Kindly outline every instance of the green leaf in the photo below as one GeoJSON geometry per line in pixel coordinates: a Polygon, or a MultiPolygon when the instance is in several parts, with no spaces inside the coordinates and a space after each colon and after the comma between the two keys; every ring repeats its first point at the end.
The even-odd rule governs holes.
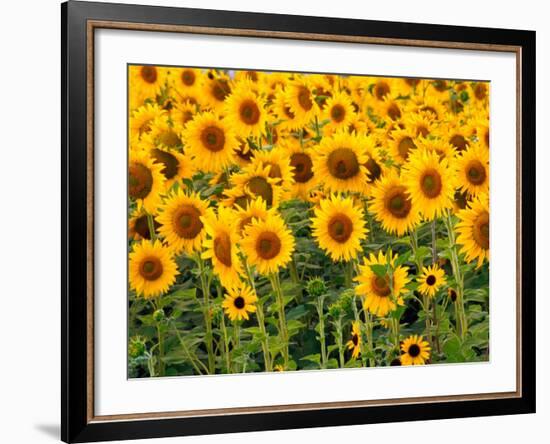
{"type": "Polygon", "coordinates": [[[302,361],[306,361],[313,362],[320,365],[320,360],[321,358],[319,353],[315,354],[308,355],[300,358],[298,358],[302,361]]]}
{"type": "Polygon", "coordinates": [[[377,264],[371,264],[370,267],[372,271],[376,276],[381,277],[385,277],[387,273],[387,270],[385,265],[377,264]]]}

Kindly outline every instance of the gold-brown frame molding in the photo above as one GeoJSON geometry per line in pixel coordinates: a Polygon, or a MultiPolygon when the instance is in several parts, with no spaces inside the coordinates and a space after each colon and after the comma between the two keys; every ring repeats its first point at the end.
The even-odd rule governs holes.
{"type": "Polygon", "coordinates": [[[181,418],[281,412],[293,412],[307,410],[317,410],[428,403],[522,398],[522,290],[521,286],[522,278],[522,150],[522,46],[508,45],[373,37],[305,33],[178,25],[170,25],[100,20],[87,20],[87,86],[87,124],[86,128],[87,140],[87,244],[88,248],[87,271],[88,278],[87,285],[87,419],[88,423],[168,418],[181,418]],[[479,394],[471,394],[444,396],[414,397],[379,400],[350,401],[230,408],[125,414],[95,416],[94,411],[94,260],[93,252],[94,244],[94,37],[95,29],[112,29],[138,31],[148,31],[229,36],[354,43],[430,48],[455,49],[515,53],[516,59],[516,235],[516,391],[479,394]]]}

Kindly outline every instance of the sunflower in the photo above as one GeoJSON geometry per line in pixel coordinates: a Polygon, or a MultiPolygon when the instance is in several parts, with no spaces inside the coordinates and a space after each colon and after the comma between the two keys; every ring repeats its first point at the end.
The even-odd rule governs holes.
{"type": "Polygon", "coordinates": [[[352,324],[351,339],[345,344],[349,350],[353,350],[352,355],[353,358],[357,358],[360,354],[361,348],[361,334],[359,322],[355,321],[352,324]]]}
{"type": "Polygon", "coordinates": [[[354,119],[356,113],[355,113],[350,96],[344,92],[335,92],[332,96],[327,99],[323,108],[322,117],[323,120],[328,120],[328,122],[323,128],[324,134],[329,135],[337,131],[347,129],[350,124],[354,119]]]}
{"type": "Polygon", "coordinates": [[[259,138],[265,130],[267,113],[265,109],[265,102],[253,92],[251,82],[247,81],[243,81],[227,98],[225,102],[225,112],[228,123],[235,131],[237,135],[243,138],[252,137],[259,138]]]}
{"type": "Polygon", "coordinates": [[[180,136],[181,130],[184,128],[182,126],[173,122],[163,116],[157,118],[151,122],[151,130],[147,133],[143,135],[142,139],[144,147],[154,148],[177,149],[181,149],[182,145],[182,141],[180,136]]]}
{"type": "Polygon", "coordinates": [[[421,113],[407,112],[403,120],[404,126],[408,129],[417,137],[419,136],[426,137],[434,132],[435,128],[434,115],[430,113],[421,113]]]}
{"type": "Polygon", "coordinates": [[[419,285],[418,289],[421,294],[428,296],[431,298],[433,298],[439,289],[446,284],[445,272],[436,264],[428,267],[423,267],[422,271],[422,275],[418,277],[417,281],[419,285]]]}
{"type": "Polygon", "coordinates": [[[368,178],[366,164],[368,160],[361,143],[361,139],[357,136],[341,132],[329,137],[323,138],[317,150],[317,154],[314,159],[313,171],[316,176],[323,179],[326,187],[329,191],[344,192],[348,191],[355,192],[363,192],[368,178]]]}
{"type": "Polygon", "coordinates": [[[199,69],[187,67],[183,68],[179,68],[171,67],[169,72],[168,79],[169,83],[174,89],[179,97],[186,97],[194,95],[200,90],[200,86],[203,81],[203,72],[199,69]]]}
{"type": "Polygon", "coordinates": [[[402,365],[423,365],[430,357],[430,352],[431,348],[427,342],[423,340],[422,336],[416,335],[411,335],[401,343],[401,349],[402,353],[400,359],[402,365]]]}
{"type": "Polygon", "coordinates": [[[379,151],[377,144],[377,138],[373,135],[370,135],[361,137],[361,143],[367,159],[365,166],[367,170],[367,184],[373,184],[383,176],[386,169],[379,151]]]}
{"type": "Polygon", "coordinates": [[[446,208],[453,208],[454,184],[454,178],[450,170],[448,160],[444,158],[440,160],[437,152],[422,150],[418,150],[409,157],[409,161],[404,165],[402,176],[413,204],[416,206],[426,219],[431,220],[442,215],[446,208]]]}
{"type": "Polygon", "coordinates": [[[247,202],[245,208],[239,207],[241,206],[236,206],[236,213],[235,215],[238,220],[238,230],[240,234],[243,234],[246,227],[251,224],[254,219],[263,220],[267,219],[268,215],[273,213],[276,210],[272,209],[268,209],[264,200],[260,197],[247,202]]]}
{"type": "Polygon", "coordinates": [[[130,286],[139,296],[143,295],[146,298],[154,298],[166,293],[175,282],[177,274],[179,274],[177,266],[169,248],[162,245],[160,241],[156,241],[142,240],[144,241],[134,243],[132,252],[129,255],[129,276],[130,286]]]}
{"type": "Polygon", "coordinates": [[[382,227],[389,233],[395,233],[399,236],[403,236],[406,232],[414,229],[420,221],[420,215],[416,207],[407,193],[403,182],[396,171],[393,169],[387,172],[375,185],[372,189],[369,209],[373,212],[376,220],[381,223],[382,227]]]}
{"type": "Polygon", "coordinates": [[[279,268],[284,267],[290,261],[295,245],[295,241],[290,230],[286,226],[283,219],[278,214],[273,214],[268,216],[265,220],[254,219],[244,230],[245,236],[241,243],[243,251],[246,255],[248,261],[251,265],[255,265],[259,273],[265,275],[277,272],[279,268]]]}
{"type": "Polygon", "coordinates": [[[184,101],[177,104],[171,112],[171,118],[175,125],[177,125],[183,129],[189,121],[191,121],[197,112],[197,106],[188,101],[184,101]]]}
{"type": "Polygon", "coordinates": [[[294,182],[293,169],[290,164],[290,160],[284,150],[280,148],[274,148],[268,151],[264,150],[256,150],[253,154],[253,162],[258,163],[264,167],[269,166],[269,178],[277,180],[277,185],[279,185],[285,190],[290,190],[294,182]]]}
{"type": "Polygon", "coordinates": [[[320,201],[319,207],[314,210],[315,216],[312,220],[312,233],[321,248],[327,252],[334,262],[342,260],[348,261],[356,257],[361,250],[361,246],[360,242],[365,239],[368,231],[365,226],[364,213],[361,207],[355,206],[351,197],[344,198],[333,194],[331,197],[320,201]]]}
{"type": "Polygon", "coordinates": [[[165,86],[167,77],[167,72],[166,68],[149,65],[134,65],[130,67],[130,84],[132,89],[139,92],[143,97],[155,99],[157,95],[159,95],[163,87],[165,86]]]}
{"type": "Polygon", "coordinates": [[[231,181],[237,189],[242,189],[253,198],[261,197],[269,207],[278,207],[281,199],[282,189],[280,186],[280,180],[270,177],[271,166],[264,166],[259,162],[254,162],[247,166],[240,172],[231,176],[231,181]]]}
{"type": "Polygon", "coordinates": [[[182,136],[185,142],[185,149],[192,157],[197,169],[207,171],[218,172],[232,164],[234,162],[235,150],[238,146],[237,140],[232,130],[225,120],[218,119],[213,113],[205,112],[195,116],[187,125],[182,133],[182,136]]]}
{"type": "Polygon", "coordinates": [[[296,78],[288,83],[285,90],[285,97],[287,106],[295,117],[293,118],[300,127],[305,126],[313,120],[319,113],[319,108],[315,100],[310,83],[307,77],[302,76],[296,78]]]}
{"type": "Polygon", "coordinates": [[[395,267],[394,264],[398,256],[392,257],[389,266],[393,268],[391,280],[388,273],[380,276],[371,269],[371,265],[381,265],[386,266],[387,262],[387,256],[380,250],[377,256],[371,252],[368,258],[365,255],[363,264],[359,266],[359,274],[353,279],[359,283],[355,288],[356,294],[363,297],[363,307],[372,313],[381,317],[385,316],[390,312],[395,310],[398,305],[403,305],[404,303],[401,295],[406,292],[405,286],[410,280],[407,275],[408,267],[399,266],[395,267]]]}
{"type": "Polygon", "coordinates": [[[249,320],[249,313],[252,313],[256,311],[256,303],[258,299],[253,290],[247,284],[242,284],[238,286],[228,289],[227,293],[222,304],[226,314],[232,321],[246,319],[244,320],[249,320]]]}
{"type": "Polygon", "coordinates": [[[223,112],[225,105],[225,100],[231,93],[231,89],[230,78],[224,73],[214,70],[210,70],[203,78],[201,89],[202,93],[201,96],[205,103],[205,105],[213,111],[218,113],[223,112]]]}
{"type": "Polygon", "coordinates": [[[387,123],[397,122],[401,120],[405,112],[403,106],[402,101],[393,99],[386,95],[382,101],[377,102],[375,112],[383,118],[387,123]]]}
{"type": "Polygon", "coordinates": [[[162,118],[165,112],[160,106],[155,103],[148,103],[136,109],[132,114],[130,118],[130,134],[134,137],[141,138],[142,135],[150,132],[152,122],[158,118],[162,118]]]}
{"type": "Polygon", "coordinates": [[[212,211],[202,218],[208,237],[203,243],[204,251],[202,254],[202,259],[211,259],[214,272],[218,275],[221,283],[224,287],[231,288],[241,284],[240,276],[243,272],[239,256],[238,242],[239,238],[237,220],[232,209],[223,206],[219,206],[217,215],[212,211]]]}
{"type": "Polygon", "coordinates": [[[416,139],[416,134],[412,130],[406,129],[396,129],[389,134],[389,150],[394,162],[398,164],[402,164],[406,162],[411,152],[417,148],[416,139]]]}
{"type": "Polygon", "coordinates": [[[487,193],[489,189],[489,151],[478,143],[475,143],[471,145],[457,157],[456,163],[457,175],[457,185],[461,190],[469,192],[473,196],[483,193],[487,193]]]}
{"type": "Polygon", "coordinates": [[[289,159],[290,166],[292,169],[292,177],[293,181],[291,195],[305,200],[313,189],[317,186],[318,182],[317,178],[313,170],[313,160],[314,152],[311,148],[301,147],[299,142],[288,139],[277,148],[282,150],[284,155],[289,159]]]}
{"type": "MultiPolygon", "coordinates": [[[[128,224],[128,235],[129,239],[138,241],[144,239],[151,240],[151,234],[149,228],[149,223],[147,214],[143,211],[135,210],[129,219],[128,224]]],[[[157,233],[160,225],[153,217],[153,224],[155,233],[157,233]]]]}
{"type": "Polygon", "coordinates": [[[441,101],[429,96],[422,97],[422,99],[415,101],[414,105],[416,112],[421,113],[429,113],[433,116],[426,116],[429,118],[439,121],[443,120],[446,113],[446,108],[441,102],[441,101]]]}
{"type": "Polygon", "coordinates": [[[373,78],[373,83],[371,83],[370,91],[375,101],[381,102],[390,97],[394,96],[396,92],[396,83],[395,79],[391,78],[379,77],[381,78],[373,78]]]}
{"type": "Polygon", "coordinates": [[[458,212],[457,216],[459,220],[455,227],[458,234],[456,243],[462,246],[461,253],[465,253],[465,259],[469,263],[477,259],[478,263],[477,267],[480,268],[486,258],[489,262],[489,244],[490,238],[489,225],[489,198],[488,194],[480,194],[470,202],[467,208],[458,212]]]}
{"type": "Polygon", "coordinates": [[[163,164],[156,163],[142,151],[131,149],[129,155],[128,186],[128,194],[131,200],[136,201],[138,209],[144,208],[150,214],[154,214],[161,202],[160,194],[165,188],[165,180],[162,172],[163,164]]]}
{"type": "Polygon", "coordinates": [[[278,120],[277,127],[283,130],[294,131],[300,129],[302,125],[301,121],[297,117],[296,115],[291,109],[287,103],[285,89],[280,89],[274,94],[273,104],[271,108],[273,113],[278,120]]]}
{"type": "Polygon", "coordinates": [[[166,199],[156,220],[161,224],[159,231],[160,235],[164,238],[170,247],[178,254],[184,251],[189,254],[195,251],[199,251],[206,234],[202,219],[207,213],[208,203],[202,200],[197,193],[192,193],[186,194],[180,189],[174,192],[166,199]]]}
{"type": "Polygon", "coordinates": [[[458,122],[453,121],[454,117],[451,115],[446,118],[449,122],[445,125],[440,126],[438,132],[442,138],[450,143],[458,153],[463,151],[470,145],[469,135],[466,127],[458,122]]]}
{"type": "Polygon", "coordinates": [[[150,157],[157,163],[163,165],[163,167],[161,171],[165,178],[165,184],[167,192],[171,188],[173,184],[183,179],[191,179],[195,172],[192,162],[188,155],[182,154],[178,151],[158,148],[153,148],[150,152],[150,157]]]}
{"type": "Polygon", "coordinates": [[[448,142],[442,139],[438,138],[427,138],[419,137],[417,141],[418,148],[421,150],[430,151],[437,153],[440,159],[444,158],[448,159],[450,163],[455,156],[455,148],[448,142]]]}

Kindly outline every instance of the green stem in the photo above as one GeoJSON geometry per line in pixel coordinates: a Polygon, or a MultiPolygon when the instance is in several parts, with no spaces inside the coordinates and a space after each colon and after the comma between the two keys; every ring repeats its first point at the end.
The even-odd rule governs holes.
{"type": "Polygon", "coordinates": [[[203,295],[203,313],[206,329],[205,341],[208,355],[208,367],[210,375],[215,373],[215,358],[213,352],[213,345],[212,322],[210,310],[210,300],[209,296],[210,292],[210,281],[208,278],[207,280],[205,263],[199,253],[197,253],[196,260],[198,265],[201,284],[201,288],[203,295]]]}
{"type": "MultiPolygon", "coordinates": [[[[423,259],[418,256],[418,237],[417,230],[415,229],[410,231],[411,247],[415,260],[416,265],[417,269],[417,275],[420,275],[422,273],[423,265],[423,259]]],[[[424,333],[431,348],[432,344],[430,332],[431,330],[431,324],[429,306],[429,298],[423,294],[422,299],[422,304],[425,316],[425,331],[424,333]]]]}
{"type": "Polygon", "coordinates": [[[154,225],[154,219],[152,215],[148,213],[147,214],[147,218],[148,228],[150,235],[150,237],[153,242],[156,241],[157,237],[156,238],[156,233],[154,225]]]}
{"type": "Polygon", "coordinates": [[[324,326],[324,300],[325,294],[318,297],[316,306],[319,318],[319,338],[321,349],[321,368],[325,369],[327,364],[327,357],[326,342],[324,326]]]}
{"type": "MultiPolygon", "coordinates": [[[[235,321],[233,324],[233,341],[234,343],[233,350],[237,350],[238,347],[240,347],[240,325],[239,321],[235,321]]],[[[237,363],[234,362],[234,364],[235,372],[238,373],[239,371],[237,363]]]]}
{"type": "Polygon", "coordinates": [[[345,286],[346,288],[350,288],[352,287],[353,279],[353,260],[349,260],[351,261],[344,262],[344,276],[345,282],[344,280],[345,286]]]}
{"type": "Polygon", "coordinates": [[[293,255],[289,265],[289,270],[291,279],[294,284],[298,284],[299,282],[299,277],[295,260],[294,255],[293,255]]]}
{"type": "Polygon", "coordinates": [[[163,333],[161,327],[160,322],[157,322],[158,347],[159,372],[157,376],[164,376],[165,372],[165,367],[163,359],[164,357],[164,342],[163,333]]]}
{"type": "Polygon", "coordinates": [[[174,323],[171,324],[175,332],[179,342],[184,351],[192,365],[197,373],[197,374],[201,375],[204,373],[201,370],[200,366],[203,368],[204,372],[208,373],[208,369],[204,365],[198,358],[191,353],[180,334],[179,331],[174,323]]]}
{"type": "Polygon", "coordinates": [[[369,354],[368,362],[370,367],[374,367],[376,363],[374,357],[369,356],[372,355],[374,350],[373,337],[373,324],[371,316],[366,310],[363,310],[365,318],[365,325],[367,340],[367,349],[369,354]]]}
{"type": "Polygon", "coordinates": [[[279,319],[279,331],[283,345],[283,354],[284,364],[285,370],[288,366],[289,356],[289,341],[287,328],[286,321],[284,299],[281,288],[278,274],[273,272],[269,277],[271,284],[276,296],[278,309],[279,319]]]}
{"type": "Polygon", "coordinates": [[[457,295],[456,303],[457,313],[457,327],[460,337],[464,340],[468,329],[467,321],[464,304],[464,289],[463,278],[460,267],[456,246],[456,242],[451,213],[447,212],[446,225],[449,241],[449,246],[451,253],[451,264],[457,287],[456,291],[457,295]]]}
{"type": "MultiPolygon", "coordinates": [[[[437,353],[440,354],[441,352],[439,337],[439,322],[437,314],[437,306],[435,296],[434,297],[432,307],[433,337],[433,342],[435,346],[437,353]]],[[[432,248],[432,264],[436,264],[438,259],[437,258],[437,239],[436,224],[436,220],[434,219],[431,224],[432,248]]]]}
{"type": "Polygon", "coordinates": [[[339,360],[340,368],[344,368],[345,366],[344,348],[343,344],[343,340],[342,315],[340,315],[334,322],[336,329],[337,334],[336,335],[336,339],[339,355],[339,360]]]}
{"type": "MultiPolygon", "coordinates": [[[[225,323],[225,315],[223,312],[221,315],[221,326],[224,343],[224,354],[227,372],[230,373],[231,371],[231,361],[229,349],[229,341],[226,324],[225,323]]],[[[220,285],[218,285],[217,288],[218,293],[218,297],[221,298],[223,293],[222,289],[220,285]]]]}

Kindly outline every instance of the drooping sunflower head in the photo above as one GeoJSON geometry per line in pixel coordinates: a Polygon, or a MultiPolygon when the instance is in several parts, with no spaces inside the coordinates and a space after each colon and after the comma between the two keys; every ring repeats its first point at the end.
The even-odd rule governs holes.
{"type": "Polygon", "coordinates": [[[456,160],[457,181],[458,188],[469,193],[473,196],[483,193],[487,193],[489,189],[489,151],[478,143],[472,143],[469,147],[458,156],[456,160]]]}
{"type": "Polygon", "coordinates": [[[245,319],[245,320],[249,320],[249,313],[252,313],[256,311],[256,303],[258,299],[254,291],[246,284],[242,284],[229,288],[222,304],[225,312],[229,318],[233,321],[245,319]]]}
{"type": "Polygon", "coordinates": [[[489,195],[484,193],[479,195],[471,201],[466,209],[460,210],[457,214],[459,221],[455,227],[458,234],[456,241],[458,245],[461,245],[461,253],[464,253],[467,262],[478,261],[477,268],[480,268],[486,258],[489,262],[490,240],[489,199],[489,195]]]}
{"type": "Polygon", "coordinates": [[[373,98],[377,102],[383,102],[386,98],[390,98],[394,96],[396,92],[396,84],[395,79],[391,78],[380,77],[373,79],[373,83],[371,84],[369,89],[373,98]]]}
{"type": "Polygon", "coordinates": [[[160,241],[141,240],[143,241],[134,243],[132,252],[129,255],[129,275],[130,287],[135,291],[137,295],[147,298],[154,298],[166,293],[175,282],[176,277],[179,273],[176,263],[169,248],[162,245],[160,241]]]}
{"type": "Polygon", "coordinates": [[[403,266],[394,266],[397,255],[392,257],[389,262],[387,256],[391,256],[392,253],[385,254],[380,250],[377,257],[374,253],[370,253],[369,257],[365,257],[362,265],[359,265],[359,274],[353,279],[359,283],[355,288],[355,293],[363,298],[363,304],[365,309],[378,316],[383,317],[397,308],[397,305],[403,305],[402,294],[406,292],[405,286],[410,280],[407,275],[408,268],[403,266]],[[376,273],[371,266],[376,266],[380,265],[392,268],[391,278],[387,271],[384,273],[376,273]]]}
{"type": "Polygon", "coordinates": [[[424,341],[422,337],[418,335],[412,335],[404,340],[401,345],[401,351],[402,353],[400,359],[402,365],[424,365],[430,358],[430,351],[431,349],[427,341],[424,341]]]}
{"type": "Polygon", "coordinates": [[[176,104],[174,108],[170,113],[172,121],[179,127],[184,128],[189,121],[191,121],[197,112],[197,105],[186,100],[176,104]]]}
{"type": "Polygon", "coordinates": [[[165,188],[165,180],[162,171],[162,164],[157,163],[145,153],[143,151],[130,149],[128,177],[128,192],[129,198],[137,203],[138,209],[144,208],[150,214],[155,214],[161,201],[161,194],[165,188]]]}
{"type": "Polygon", "coordinates": [[[351,197],[341,197],[333,194],[331,197],[321,200],[318,208],[315,209],[315,216],[312,220],[313,235],[322,249],[326,251],[333,261],[338,261],[343,260],[348,261],[356,257],[361,250],[361,246],[360,242],[365,239],[368,231],[365,225],[363,208],[355,205],[351,197]]]}
{"type": "Polygon", "coordinates": [[[242,171],[231,176],[231,182],[238,188],[242,189],[253,198],[261,197],[269,207],[277,207],[281,199],[283,190],[278,179],[271,177],[271,166],[267,165],[265,167],[262,162],[256,161],[245,167],[242,171]]]}
{"type": "Polygon", "coordinates": [[[313,189],[317,186],[318,182],[317,177],[314,173],[313,168],[314,151],[310,148],[300,146],[300,142],[288,139],[281,143],[277,149],[282,151],[283,156],[288,157],[292,175],[291,195],[305,200],[313,189]]]}
{"type": "Polygon", "coordinates": [[[339,132],[330,137],[323,138],[318,148],[314,159],[313,170],[314,174],[323,180],[326,188],[331,191],[338,192],[352,191],[353,192],[363,192],[368,179],[366,164],[368,160],[364,147],[359,136],[348,134],[344,132],[339,132]]]}
{"type": "Polygon", "coordinates": [[[396,171],[392,169],[387,171],[385,175],[375,184],[371,191],[370,209],[374,213],[375,219],[381,223],[383,228],[388,232],[403,236],[406,232],[414,229],[420,221],[420,215],[417,206],[413,205],[412,201],[403,182],[396,171]]]}
{"type": "Polygon", "coordinates": [[[398,164],[402,164],[406,162],[413,151],[417,149],[417,138],[415,133],[408,129],[396,129],[389,134],[389,148],[391,157],[394,162],[398,164]]]}
{"type": "Polygon", "coordinates": [[[233,131],[224,119],[221,119],[212,113],[208,112],[204,112],[195,116],[187,125],[183,131],[182,136],[185,142],[185,149],[186,153],[190,154],[197,169],[205,171],[218,172],[232,164],[234,161],[235,151],[238,146],[238,143],[233,131]]]}
{"type": "Polygon", "coordinates": [[[405,184],[413,204],[417,206],[419,210],[426,219],[431,220],[442,215],[446,210],[453,207],[454,186],[455,182],[450,166],[446,158],[440,159],[439,154],[434,151],[428,151],[419,149],[412,154],[409,160],[403,167],[403,171],[402,175],[405,179],[405,184]]]}
{"type": "Polygon", "coordinates": [[[200,251],[204,239],[206,234],[202,219],[207,213],[208,207],[208,203],[200,198],[199,193],[184,193],[180,188],[167,197],[156,219],[160,223],[159,232],[173,250],[178,254],[182,252],[191,253],[195,251],[200,251]]]}
{"type": "MultiPolygon", "coordinates": [[[[142,210],[135,210],[132,214],[128,222],[128,235],[129,239],[137,241],[144,239],[149,240],[151,239],[151,233],[149,227],[149,221],[147,213],[142,210]]],[[[156,234],[160,225],[153,217],[153,226],[156,234]]]]}
{"type": "Polygon", "coordinates": [[[175,150],[156,148],[150,150],[150,156],[157,163],[162,165],[163,167],[161,171],[165,179],[166,190],[169,191],[173,184],[182,180],[183,179],[189,179],[193,177],[195,170],[192,162],[188,155],[183,154],[175,150]]]}
{"type": "Polygon", "coordinates": [[[286,105],[294,117],[293,119],[301,127],[305,126],[314,120],[315,116],[319,116],[319,107],[315,100],[312,87],[308,78],[304,76],[297,76],[294,80],[288,83],[285,90],[285,101],[286,105]]]}
{"type": "Polygon", "coordinates": [[[389,124],[397,123],[402,119],[405,113],[404,107],[402,101],[390,98],[387,94],[383,99],[383,100],[375,102],[375,107],[374,112],[378,115],[385,121],[389,124]]]}
{"type": "Polygon", "coordinates": [[[294,176],[290,161],[285,150],[279,147],[275,147],[269,151],[263,150],[258,150],[254,152],[253,162],[260,165],[262,169],[269,166],[269,178],[277,181],[276,184],[286,191],[290,190],[294,182],[294,176]]]}
{"type": "Polygon", "coordinates": [[[147,103],[138,108],[131,114],[129,122],[131,136],[140,139],[145,134],[150,133],[153,121],[162,118],[166,112],[156,103],[147,103]]]}
{"type": "Polygon", "coordinates": [[[206,106],[215,112],[221,113],[224,110],[226,98],[231,94],[232,89],[231,80],[227,74],[223,72],[215,70],[210,70],[207,74],[203,76],[201,88],[203,98],[206,106]]]}
{"type": "Polygon", "coordinates": [[[432,298],[436,295],[437,291],[446,284],[445,271],[436,264],[427,267],[423,267],[422,271],[422,275],[418,277],[417,281],[419,285],[418,290],[424,295],[428,296],[432,298]]]}
{"type": "Polygon", "coordinates": [[[239,238],[237,222],[234,211],[230,208],[219,206],[216,214],[212,211],[208,212],[206,216],[201,218],[204,224],[208,238],[203,243],[204,251],[202,255],[203,259],[211,259],[214,272],[217,274],[223,286],[229,288],[240,284],[240,276],[243,272],[242,266],[239,257],[239,248],[238,244],[239,238]]]}
{"type": "Polygon", "coordinates": [[[281,268],[286,266],[290,259],[295,246],[295,241],[290,230],[286,226],[284,220],[277,214],[273,214],[268,216],[265,220],[254,219],[245,229],[245,234],[241,244],[249,264],[255,266],[259,273],[266,275],[276,272],[281,268]]]}
{"type": "Polygon", "coordinates": [[[359,322],[355,321],[352,323],[351,338],[346,344],[347,348],[352,351],[352,356],[355,360],[360,354],[361,348],[361,331],[359,322]]]}
{"type": "Polygon", "coordinates": [[[413,133],[415,137],[428,137],[428,135],[433,134],[435,130],[434,120],[435,120],[433,113],[423,113],[407,112],[403,120],[406,129],[407,129],[413,133]]]}
{"type": "Polygon", "coordinates": [[[226,117],[229,123],[234,129],[238,136],[245,138],[250,136],[258,138],[265,132],[267,113],[265,109],[265,100],[255,93],[250,81],[243,80],[232,92],[225,100],[225,111],[226,117]]]}

